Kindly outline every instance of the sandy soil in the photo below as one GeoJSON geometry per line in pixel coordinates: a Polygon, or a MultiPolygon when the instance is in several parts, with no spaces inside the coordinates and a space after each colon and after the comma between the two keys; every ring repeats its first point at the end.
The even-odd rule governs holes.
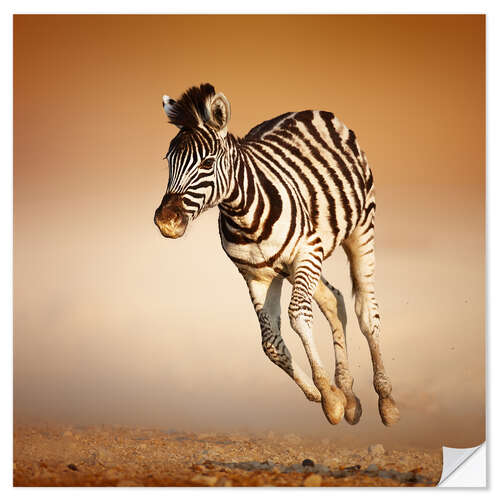
{"type": "Polygon", "coordinates": [[[22,426],[14,428],[14,457],[13,474],[15,486],[433,486],[439,481],[442,465],[441,449],[386,449],[376,443],[365,449],[337,448],[333,440],[307,438],[293,434],[279,435],[269,432],[265,434],[223,433],[190,433],[155,429],[106,426],[22,426]]]}

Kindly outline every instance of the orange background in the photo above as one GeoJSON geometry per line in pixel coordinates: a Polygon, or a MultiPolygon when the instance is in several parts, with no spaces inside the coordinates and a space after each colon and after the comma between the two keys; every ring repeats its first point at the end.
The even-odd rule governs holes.
{"type": "MultiPolygon", "coordinates": [[[[269,429],[333,436],[348,443],[379,442],[398,445],[473,446],[484,440],[485,371],[484,358],[485,16],[16,16],[14,20],[14,401],[15,420],[134,424],[198,430],[269,429]],[[348,346],[357,391],[365,412],[357,427],[328,425],[319,406],[305,400],[298,388],[262,354],[258,325],[244,282],[219,246],[215,208],[192,224],[183,240],[164,240],[153,224],[153,214],[165,190],[169,170],[162,159],[176,130],[162,113],[161,96],[165,93],[177,98],[187,87],[207,81],[226,94],[232,105],[231,132],[241,136],[257,123],[287,111],[316,108],[331,111],[355,131],[374,171],[377,190],[377,286],[382,318],[384,356],[403,418],[396,428],[386,429],[379,421],[367,345],[356,324],[345,257],[340,251],[325,264],[325,276],[344,292],[349,310],[348,346]]],[[[333,369],[332,343],[327,323],[316,308],[315,333],[325,364],[333,369]]],[[[284,337],[302,366],[307,362],[299,341],[284,321],[284,337]]],[[[290,292],[287,288],[281,305],[285,311],[290,292]]]]}

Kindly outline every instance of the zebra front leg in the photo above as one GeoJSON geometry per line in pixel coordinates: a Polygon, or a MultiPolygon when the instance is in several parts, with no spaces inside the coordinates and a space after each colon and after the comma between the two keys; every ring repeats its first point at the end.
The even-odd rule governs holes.
{"type": "Polygon", "coordinates": [[[321,361],[312,333],[312,298],[320,276],[321,260],[319,256],[312,253],[301,259],[295,269],[293,277],[293,287],[289,310],[289,315],[291,326],[300,337],[304,347],[311,367],[314,383],[321,395],[322,408],[327,419],[331,424],[338,424],[344,416],[344,409],[347,402],[344,393],[336,387],[330,385],[328,375],[321,361]]]}
{"type": "Polygon", "coordinates": [[[259,320],[262,337],[262,345],[264,352],[272,362],[285,371],[296,383],[304,393],[308,400],[317,402],[321,401],[321,396],[318,390],[307,375],[303,371],[294,361],[280,333],[280,301],[282,285],[282,278],[275,278],[271,283],[262,281],[252,280],[246,280],[252,301],[259,320]]]}
{"type": "Polygon", "coordinates": [[[358,423],[362,414],[362,408],[359,400],[353,391],[353,377],[349,368],[345,335],[347,319],[344,300],[340,291],[336,289],[322,276],[314,294],[314,298],[323,313],[329,322],[332,332],[335,355],[335,382],[338,388],[342,390],[347,400],[345,408],[345,418],[348,423],[353,425],[358,423]]]}
{"type": "Polygon", "coordinates": [[[379,397],[379,412],[384,425],[390,426],[398,422],[400,417],[399,411],[392,396],[392,384],[386,373],[382,358],[380,343],[380,318],[378,310],[378,304],[375,297],[374,278],[375,259],[374,254],[374,242],[372,218],[368,217],[366,222],[355,230],[349,238],[342,244],[350,262],[351,275],[355,297],[355,310],[360,328],[368,343],[373,367],[373,382],[375,390],[379,397]]]}

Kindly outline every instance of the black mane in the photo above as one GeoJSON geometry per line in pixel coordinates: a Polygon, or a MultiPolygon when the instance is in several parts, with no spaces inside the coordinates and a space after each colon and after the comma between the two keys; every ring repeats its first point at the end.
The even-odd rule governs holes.
{"type": "Polygon", "coordinates": [[[169,114],[169,119],[170,123],[182,128],[192,129],[197,127],[200,123],[208,120],[206,104],[209,98],[215,95],[215,88],[210,84],[206,83],[196,87],[189,88],[173,106],[169,114]]]}
{"type": "Polygon", "coordinates": [[[267,132],[271,130],[281,121],[288,116],[292,114],[292,112],[287,112],[276,117],[263,122],[254,127],[248,132],[244,138],[244,140],[259,140],[267,132]]]}

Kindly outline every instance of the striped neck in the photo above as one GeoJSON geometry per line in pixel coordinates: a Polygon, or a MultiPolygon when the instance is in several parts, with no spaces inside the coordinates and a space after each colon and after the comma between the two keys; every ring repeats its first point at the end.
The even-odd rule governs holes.
{"type": "Polygon", "coordinates": [[[246,214],[251,202],[248,195],[253,189],[253,177],[249,165],[249,160],[242,145],[240,140],[229,133],[227,138],[228,146],[228,150],[226,155],[227,188],[225,195],[219,205],[221,212],[230,217],[233,216],[237,217],[246,214]]]}

